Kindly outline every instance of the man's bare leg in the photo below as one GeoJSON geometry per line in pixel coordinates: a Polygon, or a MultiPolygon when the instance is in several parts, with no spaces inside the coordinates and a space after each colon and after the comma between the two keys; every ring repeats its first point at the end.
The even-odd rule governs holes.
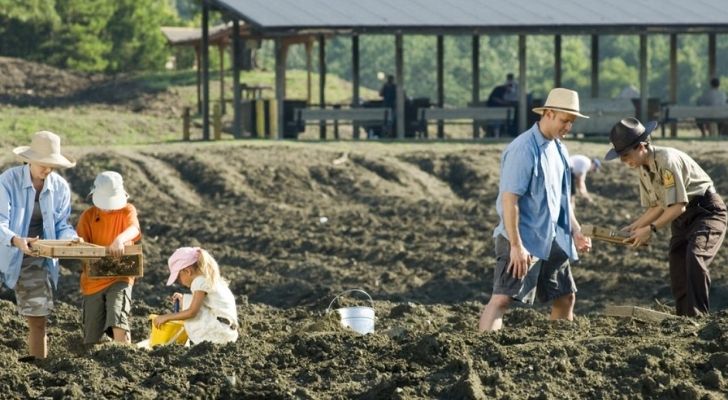
{"type": "Polygon", "coordinates": [[[502,320],[503,316],[512,302],[513,301],[511,297],[506,295],[500,295],[496,294],[491,296],[491,298],[487,305],[484,307],[481,313],[479,323],[479,332],[490,331],[495,331],[502,328],[502,320]]]}
{"type": "Polygon", "coordinates": [[[552,320],[566,319],[567,320],[572,321],[574,317],[573,311],[575,302],[575,293],[570,293],[554,300],[552,306],[550,318],[552,320]]]}

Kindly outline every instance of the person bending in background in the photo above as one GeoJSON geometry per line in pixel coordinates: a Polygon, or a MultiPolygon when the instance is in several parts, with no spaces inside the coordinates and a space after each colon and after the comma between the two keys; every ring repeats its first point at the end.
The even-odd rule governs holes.
{"type": "MultiPolygon", "coordinates": [[[[97,175],[90,195],[94,205],[83,212],[77,225],[77,234],[87,242],[107,247],[107,252],[112,258],[124,255],[125,247],[141,239],[141,233],[136,208],[127,201],[128,195],[124,188],[122,175],[113,171],[104,171],[97,175]]],[[[129,344],[131,340],[129,319],[131,310],[132,286],[135,278],[129,277],[118,277],[98,278],[89,276],[88,264],[85,263],[80,278],[80,289],[83,295],[82,314],[84,344],[91,345],[103,341],[105,334],[117,342],[129,344]]]]}
{"type": "Polygon", "coordinates": [[[575,199],[577,194],[585,198],[590,204],[593,203],[593,199],[589,193],[586,184],[586,177],[589,172],[594,172],[600,169],[601,165],[601,161],[597,158],[590,159],[589,157],[579,154],[570,156],[571,178],[571,185],[572,205],[575,205],[575,199]]]}
{"type": "Polygon", "coordinates": [[[157,316],[152,322],[158,328],[164,323],[171,320],[183,320],[186,331],[191,342],[195,344],[205,341],[216,343],[224,343],[237,341],[238,335],[238,324],[237,311],[234,296],[226,283],[220,275],[219,266],[213,257],[204,249],[189,247],[183,247],[176,250],[168,260],[170,275],[167,282],[168,286],[176,282],[190,288],[191,294],[174,293],[172,299],[182,304],[181,311],[157,316]]]}
{"type": "Polygon", "coordinates": [[[711,284],[709,268],[724,239],[728,215],[724,202],[716,192],[711,178],[690,156],[674,148],[653,146],[650,141],[650,134],[658,125],[654,120],[645,126],[636,118],[626,118],[615,124],[610,133],[610,140],[614,147],[605,155],[605,160],[619,159],[630,167],[639,170],[640,203],[648,209],[624,229],[632,235],[627,241],[636,247],[646,242],[663,227],[671,225],[671,237],[669,241],[669,263],[672,293],[676,302],[677,315],[695,316],[709,312],[709,292],[711,284]]]}
{"type": "Polygon", "coordinates": [[[50,259],[35,256],[32,247],[38,239],[77,239],[76,232],[68,222],[71,209],[70,200],[71,192],[67,181],[53,170],[57,168],[71,168],[77,163],[61,154],[60,138],[52,132],[42,131],[34,134],[31,145],[13,149],[16,159],[27,164],[10,168],[0,175],[0,273],[6,286],[14,290],[18,312],[26,318],[29,330],[28,338],[29,356],[22,357],[21,361],[47,358],[48,352],[46,329],[48,317],[54,308],[53,288],[57,287],[59,276],[59,264],[57,259],[50,259]]]}
{"type": "Polygon", "coordinates": [[[572,320],[576,289],[569,261],[578,259],[576,251],[590,251],[592,241],[581,233],[580,226],[574,215],[570,200],[570,174],[568,152],[561,142],[577,117],[586,117],[579,112],[578,94],[571,90],[556,87],[549,93],[545,105],[532,110],[541,115],[540,120],[510,143],[503,152],[501,159],[501,176],[496,206],[500,221],[494,232],[496,260],[492,297],[480,314],[479,331],[489,331],[501,329],[503,316],[513,301],[532,304],[536,296],[542,302],[553,301],[550,319],[563,319],[572,320]]]}

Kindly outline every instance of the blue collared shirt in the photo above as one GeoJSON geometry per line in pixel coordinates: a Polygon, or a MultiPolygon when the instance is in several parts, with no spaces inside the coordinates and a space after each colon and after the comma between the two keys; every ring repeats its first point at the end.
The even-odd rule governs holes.
{"type": "MultiPolygon", "coordinates": [[[[11,289],[15,287],[19,277],[23,254],[18,248],[12,246],[11,241],[14,236],[26,237],[35,204],[35,196],[36,192],[32,184],[29,164],[8,169],[0,175],[0,272],[3,276],[5,284],[11,289]]],[[[39,202],[43,218],[43,240],[68,239],[77,237],[75,230],[67,221],[71,211],[70,202],[70,189],[68,183],[59,175],[52,171],[45,180],[44,185],[39,197],[39,202]]],[[[44,264],[48,269],[53,285],[57,286],[59,271],[58,259],[46,259],[44,264]]]]}
{"type": "Polygon", "coordinates": [[[506,148],[501,157],[501,172],[498,198],[496,206],[500,221],[494,232],[494,237],[500,235],[508,238],[504,223],[502,199],[503,193],[509,192],[518,196],[519,218],[519,231],[524,247],[533,255],[542,259],[548,259],[554,239],[557,243],[569,256],[572,261],[578,259],[575,247],[571,235],[570,216],[570,168],[568,164],[569,153],[558,139],[548,140],[544,137],[537,123],[513,140],[506,148]]]}

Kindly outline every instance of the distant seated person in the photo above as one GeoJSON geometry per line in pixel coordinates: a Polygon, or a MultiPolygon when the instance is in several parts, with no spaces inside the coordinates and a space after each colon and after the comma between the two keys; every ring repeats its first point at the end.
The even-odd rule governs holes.
{"type": "Polygon", "coordinates": [[[640,96],[640,92],[634,85],[630,84],[626,86],[625,86],[618,95],[617,98],[620,99],[630,99],[639,98],[640,96]]]}
{"type": "Polygon", "coordinates": [[[513,104],[505,99],[508,88],[505,84],[494,87],[489,95],[486,105],[489,107],[507,107],[513,104]]]}
{"type": "Polygon", "coordinates": [[[575,154],[570,157],[571,176],[572,182],[571,186],[572,204],[575,204],[575,199],[577,195],[584,197],[590,204],[594,202],[587,189],[586,182],[586,177],[588,173],[597,171],[601,166],[601,161],[597,158],[590,159],[589,157],[583,155],[575,154]]]}
{"type": "Polygon", "coordinates": [[[518,89],[519,91],[518,83],[515,79],[513,73],[508,73],[506,77],[506,81],[504,85],[506,87],[506,91],[503,98],[506,102],[512,103],[516,103],[518,100],[518,89]]]}
{"type": "MultiPolygon", "coordinates": [[[[720,81],[717,77],[710,80],[710,88],[707,89],[698,100],[698,106],[728,106],[726,98],[726,93],[720,90],[720,81]]],[[[697,120],[696,122],[700,131],[702,136],[706,136],[706,131],[710,137],[710,135],[717,135],[718,131],[718,124],[715,122],[710,122],[702,120],[697,120]]]]}

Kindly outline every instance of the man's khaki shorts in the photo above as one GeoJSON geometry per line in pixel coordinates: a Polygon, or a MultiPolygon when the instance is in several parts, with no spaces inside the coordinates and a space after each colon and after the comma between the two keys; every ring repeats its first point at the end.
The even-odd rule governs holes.
{"type": "Polygon", "coordinates": [[[37,317],[50,315],[54,307],[52,286],[47,268],[43,264],[43,259],[34,258],[26,259],[23,262],[18,281],[15,288],[16,303],[18,312],[24,316],[35,316],[37,317]]]}

